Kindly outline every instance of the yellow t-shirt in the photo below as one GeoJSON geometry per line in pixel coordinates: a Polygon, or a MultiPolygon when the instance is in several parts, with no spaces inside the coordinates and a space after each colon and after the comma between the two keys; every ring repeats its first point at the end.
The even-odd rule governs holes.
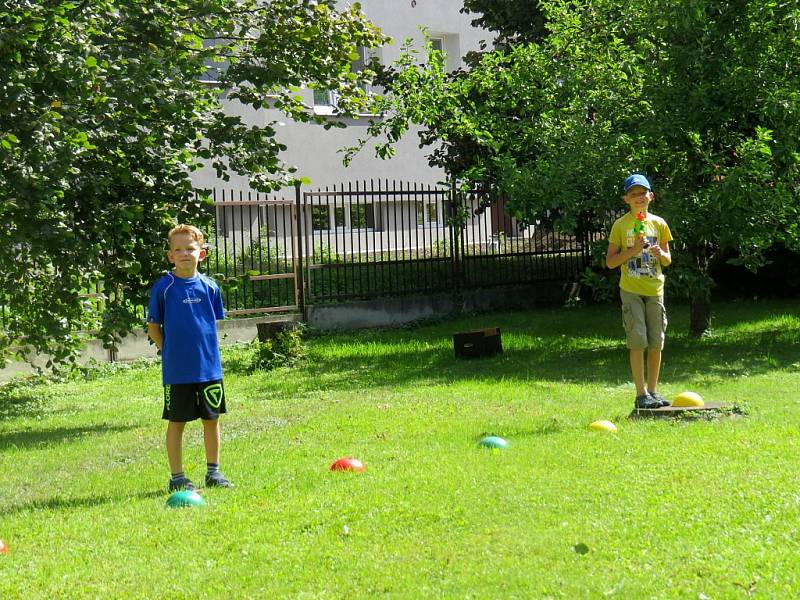
{"type": "MultiPolygon", "coordinates": [[[[645,248],[641,253],[621,265],[620,287],[624,290],[636,294],[646,296],[658,296],[663,294],[664,286],[664,277],[659,259],[645,248]]],[[[637,221],[634,215],[629,212],[616,220],[612,227],[608,242],[615,245],[622,251],[634,246],[634,227],[637,221]]],[[[673,240],[672,235],[666,222],[661,217],[648,213],[644,222],[645,226],[645,236],[650,245],[659,245],[673,240]]]]}

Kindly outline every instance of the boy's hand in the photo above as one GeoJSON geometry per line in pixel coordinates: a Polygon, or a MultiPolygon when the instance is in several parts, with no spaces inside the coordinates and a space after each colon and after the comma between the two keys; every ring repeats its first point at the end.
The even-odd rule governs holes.
{"type": "Polygon", "coordinates": [[[642,250],[647,249],[649,245],[645,238],[637,236],[634,239],[634,243],[632,247],[634,251],[634,255],[638,255],[642,250]]]}
{"type": "Polygon", "coordinates": [[[659,245],[655,244],[653,244],[650,250],[651,254],[655,256],[660,258],[662,256],[663,252],[662,248],[659,245]]]}

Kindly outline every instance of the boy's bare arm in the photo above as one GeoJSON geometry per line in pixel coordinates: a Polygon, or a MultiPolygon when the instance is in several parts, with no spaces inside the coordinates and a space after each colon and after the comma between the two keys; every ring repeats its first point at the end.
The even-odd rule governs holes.
{"type": "Polygon", "coordinates": [[[153,341],[160,351],[162,349],[163,337],[162,329],[160,324],[154,323],[148,323],[148,327],[147,334],[149,338],[153,341]]]}
{"type": "Polygon", "coordinates": [[[609,268],[613,269],[617,268],[639,254],[644,247],[644,239],[636,238],[633,246],[622,251],[619,246],[609,243],[606,259],[606,263],[609,268]]]}

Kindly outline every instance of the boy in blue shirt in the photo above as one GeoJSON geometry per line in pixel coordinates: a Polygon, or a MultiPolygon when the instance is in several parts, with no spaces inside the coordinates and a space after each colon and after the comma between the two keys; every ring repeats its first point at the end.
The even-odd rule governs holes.
{"type": "Polygon", "coordinates": [[[151,288],[148,315],[148,336],[162,352],[162,378],[164,389],[164,406],[162,418],[168,421],[166,440],[168,458],[171,471],[169,491],[184,489],[194,490],[196,486],[184,475],[182,463],[182,438],[186,422],[201,418],[203,425],[205,450],[207,463],[206,487],[234,487],[219,471],[220,439],[219,415],[226,412],[226,407],[216,321],[225,318],[220,288],[209,278],[198,272],[198,264],[205,259],[204,236],[198,228],[190,225],[178,225],[169,232],[169,250],[167,256],[174,269],[158,280],[151,288]]]}
{"type": "Polygon", "coordinates": [[[615,221],[610,232],[606,261],[608,268],[620,268],[620,294],[632,375],[636,389],[635,405],[637,409],[649,409],[663,407],[671,404],[664,396],[657,392],[667,321],[664,299],[664,281],[663,267],[670,266],[672,259],[669,244],[673,238],[669,227],[664,219],[648,211],[650,203],[655,199],[649,180],[643,174],[633,173],[623,183],[624,199],[630,211],[615,221]],[[647,377],[645,380],[645,349],[647,353],[647,377]]]}

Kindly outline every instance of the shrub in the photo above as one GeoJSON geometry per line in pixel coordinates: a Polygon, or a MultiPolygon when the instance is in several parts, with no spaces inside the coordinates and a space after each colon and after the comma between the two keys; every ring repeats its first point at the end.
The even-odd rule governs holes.
{"type": "Polygon", "coordinates": [[[618,294],[619,282],[619,275],[616,269],[608,269],[605,262],[608,246],[608,242],[605,238],[592,243],[590,250],[591,256],[589,264],[580,275],[580,283],[589,289],[593,301],[599,303],[606,303],[612,301],[618,294]]]}
{"type": "Polygon", "coordinates": [[[250,371],[261,370],[269,370],[286,366],[293,366],[306,357],[306,351],[302,337],[302,327],[298,326],[287,330],[278,332],[270,339],[266,341],[253,340],[256,348],[250,367],[250,371]]]}

